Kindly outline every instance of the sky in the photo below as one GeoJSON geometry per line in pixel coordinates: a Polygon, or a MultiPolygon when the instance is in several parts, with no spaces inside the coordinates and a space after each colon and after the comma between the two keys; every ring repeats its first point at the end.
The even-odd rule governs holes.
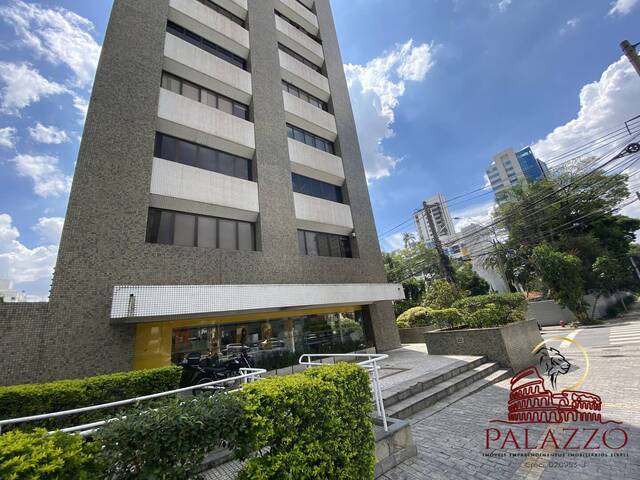
{"type": "MultiPolygon", "coordinates": [[[[386,235],[391,228],[405,221],[425,199],[439,192],[450,198],[485,186],[484,172],[493,155],[509,147],[520,148],[530,145],[542,161],[616,128],[640,113],[640,79],[620,52],[620,40],[640,41],[640,0],[331,0],[370,190],[376,223],[384,250],[400,247],[402,232],[414,230],[410,222],[386,235]]],[[[0,253],[0,277],[9,279],[32,300],[47,298],[88,102],[112,3],[111,0],[67,0],[55,1],[0,0],[0,253]]],[[[469,223],[487,221],[493,204],[491,195],[470,195],[449,205],[459,227],[469,223]]],[[[633,205],[625,213],[638,216],[640,210],[633,205]]]]}

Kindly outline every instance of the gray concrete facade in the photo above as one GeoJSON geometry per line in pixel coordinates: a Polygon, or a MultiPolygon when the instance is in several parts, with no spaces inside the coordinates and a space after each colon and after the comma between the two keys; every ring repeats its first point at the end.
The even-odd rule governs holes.
{"type": "MultiPolygon", "coordinates": [[[[299,255],[283,99],[274,14],[275,0],[249,0],[247,23],[251,47],[249,61],[253,90],[251,118],[255,125],[256,154],[253,160],[260,204],[256,238],[258,251],[226,251],[145,243],[148,210],[151,201],[150,184],[166,24],[170,0],[115,0],[99,63],[76,168],[51,291],[48,313],[40,316],[39,327],[31,336],[30,365],[23,368],[38,372],[36,376],[9,375],[2,383],[76,377],[131,369],[135,327],[110,324],[109,313],[113,285],[199,285],[276,283],[295,284],[334,283],[382,283],[386,282],[360,151],[329,0],[315,0],[326,62],[326,72],[331,88],[330,110],[335,116],[338,129],[338,148],[344,164],[346,182],[345,189],[355,225],[354,258],[311,257],[299,255]]],[[[391,302],[378,302],[363,309],[379,351],[400,346],[391,302]]]]}

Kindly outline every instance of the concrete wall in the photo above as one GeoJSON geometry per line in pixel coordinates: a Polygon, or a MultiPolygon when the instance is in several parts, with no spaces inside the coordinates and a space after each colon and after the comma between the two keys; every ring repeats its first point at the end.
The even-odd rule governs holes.
{"type": "MultiPolygon", "coordinates": [[[[529,302],[527,314],[527,318],[532,319],[536,319],[541,326],[551,326],[560,325],[561,320],[568,324],[576,320],[572,312],[567,309],[562,307],[552,300],[529,302]]],[[[602,318],[606,316],[607,308],[611,305],[615,304],[618,300],[615,296],[603,297],[598,298],[595,317],[602,318]]],[[[592,311],[596,296],[588,295],[584,297],[588,307],[588,312],[590,316],[592,311]]]]}
{"type": "Polygon", "coordinates": [[[279,51],[279,62],[283,70],[282,77],[289,82],[299,84],[304,90],[320,99],[325,101],[329,100],[330,95],[329,84],[327,78],[309,67],[305,65],[286,53],[279,51]]]}
{"type": "Polygon", "coordinates": [[[349,235],[353,229],[353,220],[350,206],[344,204],[318,198],[298,193],[294,193],[295,211],[295,216],[299,228],[319,231],[344,235],[349,235]]]}
{"type": "MultiPolygon", "coordinates": [[[[338,143],[346,178],[346,189],[354,219],[356,258],[307,257],[298,254],[297,230],[285,114],[280,79],[281,72],[274,16],[275,0],[249,0],[248,22],[251,47],[252,113],[255,124],[255,164],[260,210],[257,239],[259,251],[226,251],[145,243],[148,208],[153,200],[150,191],[161,73],[165,65],[165,29],[170,0],[115,0],[95,80],[75,173],[51,291],[48,317],[41,330],[24,328],[25,343],[9,342],[3,353],[2,368],[7,382],[78,377],[131,369],[135,331],[133,326],[112,325],[109,320],[113,285],[206,285],[272,283],[382,283],[386,280],[338,44],[328,0],[315,0],[322,35],[328,79],[332,90],[332,107],[340,136],[338,143]],[[25,345],[36,354],[24,360],[25,345]]],[[[385,300],[365,308],[366,328],[373,333],[379,351],[400,346],[391,303],[385,300]]],[[[174,62],[215,63],[215,57],[197,60],[187,54],[174,62]]],[[[196,54],[208,55],[186,44],[178,46],[196,54]]],[[[231,66],[244,79],[250,74],[231,66]]],[[[212,66],[209,75],[218,75],[212,66]]]]}
{"type": "Polygon", "coordinates": [[[284,105],[286,114],[287,122],[295,124],[301,128],[328,140],[335,141],[337,134],[336,126],[334,117],[329,113],[324,111],[305,101],[286,92],[283,92],[284,105]]]}
{"type": "Polygon", "coordinates": [[[324,55],[321,45],[280,17],[276,15],[275,19],[278,41],[289,48],[299,51],[305,58],[319,66],[324,63],[324,55]]]}
{"type": "Polygon", "coordinates": [[[438,355],[486,355],[491,361],[498,362],[503,366],[510,368],[516,373],[529,366],[536,364],[537,360],[531,352],[542,340],[537,324],[532,320],[527,320],[493,328],[451,330],[429,332],[425,334],[425,339],[428,353],[438,355]]]}
{"type": "Polygon", "coordinates": [[[291,167],[292,171],[299,174],[309,176],[336,185],[341,186],[344,182],[344,170],[341,158],[292,139],[288,139],[289,151],[289,156],[292,164],[291,167]]]}
{"type": "Polygon", "coordinates": [[[318,33],[318,22],[316,16],[297,2],[297,0],[277,0],[275,5],[277,9],[311,33],[315,35],[318,33]]]}

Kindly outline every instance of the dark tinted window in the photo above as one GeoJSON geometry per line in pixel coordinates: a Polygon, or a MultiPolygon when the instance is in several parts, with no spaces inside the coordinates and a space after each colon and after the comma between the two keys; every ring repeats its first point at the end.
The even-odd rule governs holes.
{"type": "Polygon", "coordinates": [[[293,21],[277,10],[276,9],[275,14],[284,20],[295,28],[300,31],[306,35],[310,38],[319,43],[321,43],[321,42],[320,38],[307,31],[306,29],[297,23],[293,21]]]}
{"type": "Polygon", "coordinates": [[[150,208],[148,217],[146,241],[150,243],[157,243],[234,250],[255,250],[255,225],[247,222],[203,216],[186,213],[150,208]]]}
{"type": "Polygon", "coordinates": [[[216,56],[245,70],[246,70],[246,60],[219,46],[182,27],[175,24],[169,21],[166,28],[167,32],[171,33],[196,46],[203,49],[216,56]]]}
{"type": "Polygon", "coordinates": [[[293,85],[283,80],[282,82],[283,90],[317,107],[325,111],[328,111],[328,107],[327,103],[313,96],[293,85]]]}
{"type": "Polygon", "coordinates": [[[342,257],[351,258],[352,254],[350,242],[349,238],[345,236],[316,232],[298,230],[298,234],[299,250],[301,254],[312,256],[321,256],[342,257]]]}
{"type": "Polygon", "coordinates": [[[319,73],[322,73],[322,69],[318,66],[293,50],[289,48],[284,45],[279,43],[278,48],[310,68],[319,73]]]}
{"type": "Polygon", "coordinates": [[[251,160],[213,149],[208,147],[195,144],[160,133],[156,133],[155,157],[224,174],[247,180],[251,180],[251,160]]]}
{"type": "Polygon", "coordinates": [[[331,184],[297,174],[293,173],[292,176],[293,191],[299,193],[340,203],[343,202],[342,192],[340,187],[331,184]]]}
{"type": "Polygon", "coordinates": [[[289,137],[313,147],[331,154],[334,154],[334,143],[327,140],[287,123],[287,133],[289,137]]]}
{"type": "Polygon", "coordinates": [[[225,9],[221,7],[212,1],[210,0],[197,0],[201,3],[205,5],[239,25],[243,27],[246,25],[243,19],[237,16],[225,9]]]}

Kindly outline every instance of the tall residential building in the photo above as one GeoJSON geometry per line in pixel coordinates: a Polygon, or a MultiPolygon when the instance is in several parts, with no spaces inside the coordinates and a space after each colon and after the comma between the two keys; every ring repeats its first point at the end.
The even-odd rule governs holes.
{"type": "Polygon", "coordinates": [[[402,288],[386,282],[350,101],[329,0],[115,0],[97,72],[78,160],[45,322],[30,323],[32,342],[19,341],[7,357],[20,364],[20,373],[0,373],[0,381],[47,379],[168,365],[189,356],[209,355],[223,360],[244,344],[256,360],[284,352],[351,351],[371,346],[383,351],[400,346],[391,301],[403,297],[402,288]]]}
{"type": "MultiPolygon", "coordinates": [[[[436,229],[442,243],[448,243],[455,242],[456,237],[456,233],[452,218],[449,212],[446,199],[440,192],[425,201],[430,208],[436,229]]],[[[414,211],[414,221],[420,240],[429,248],[435,248],[434,238],[426,216],[424,208],[414,211]]],[[[459,257],[461,253],[459,245],[453,245],[445,249],[448,254],[455,257],[459,257]]]]}
{"type": "Polygon", "coordinates": [[[490,231],[478,224],[471,224],[462,228],[461,232],[461,236],[465,238],[462,250],[464,257],[470,258],[473,271],[475,272],[488,283],[492,291],[501,292],[510,292],[502,274],[495,269],[485,264],[488,253],[494,250],[494,236],[490,231]]]}
{"type": "Polygon", "coordinates": [[[530,182],[538,180],[545,177],[548,172],[546,165],[541,161],[536,158],[530,147],[528,147],[517,152],[512,147],[496,155],[487,169],[486,172],[493,190],[499,203],[505,198],[506,191],[521,182],[530,182]]]}

